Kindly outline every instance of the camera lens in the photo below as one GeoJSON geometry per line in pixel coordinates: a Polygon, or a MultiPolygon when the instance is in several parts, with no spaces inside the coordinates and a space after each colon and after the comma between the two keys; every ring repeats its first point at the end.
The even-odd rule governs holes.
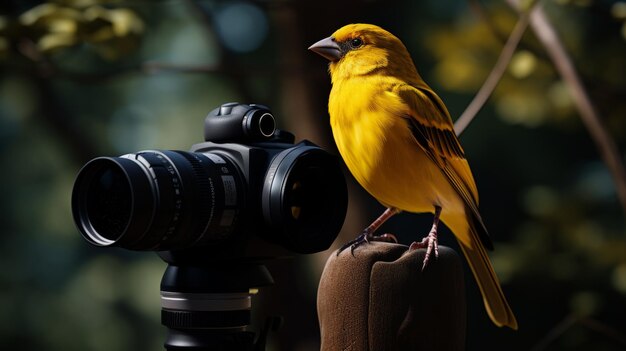
{"type": "Polygon", "coordinates": [[[87,198],[85,203],[87,217],[91,219],[91,224],[95,232],[99,233],[103,242],[116,240],[127,226],[130,219],[132,200],[130,189],[130,185],[126,179],[122,169],[113,165],[112,167],[100,167],[94,170],[93,181],[90,183],[88,191],[91,195],[87,198]]]}
{"type": "Polygon", "coordinates": [[[117,246],[138,250],[166,250],[184,248],[224,240],[233,232],[240,209],[243,196],[242,178],[233,162],[225,156],[208,153],[204,154],[179,151],[165,151],[149,150],[117,157],[103,157],[92,160],[83,167],[77,177],[72,194],[72,208],[75,221],[82,235],[91,243],[98,246],[117,246]]]}
{"type": "Polygon", "coordinates": [[[273,229],[274,238],[293,251],[301,253],[310,253],[317,252],[327,249],[332,243],[343,224],[347,208],[347,190],[344,178],[336,158],[316,147],[298,145],[292,148],[282,151],[272,161],[267,173],[262,196],[263,206],[263,212],[265,220],[273,229]]]}

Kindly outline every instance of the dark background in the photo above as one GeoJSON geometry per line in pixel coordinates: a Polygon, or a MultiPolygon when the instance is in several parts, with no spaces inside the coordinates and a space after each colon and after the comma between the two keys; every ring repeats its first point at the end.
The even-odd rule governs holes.
{"type": "MultiPolygon", "coordinates": [[[[153,254],[91,248],[73,226],[69,205],[72,184],[79,167],[94,156],[122,154],[148,148],[185,149],[202,139],[202,122],[207,112],[226,101],[265,103],[272,108],[281,126],[336,153],[328,122],[327,99],[330,88],[326,61],[305,49],[347,23],[366,22],[377,24],[397,35],[409,49],[422,76],[444,100],[454,118],[462,113],[495,63],[517,16],[504,2],[496,1],[182,1],[109,1],[99,0],[17,1],[3,1],[0,6],[0,148],[2,196],[0,203],[0,339],[4,349],[30,350],[159,350],[165,332],[159,321],[159,281],[166,265],[153,254]]],[[[468,274],[468,349],[540,350],[548,339],[552,350],[617,350],[626,348],[626,244],[623,213],[611,178],[577,112],[571,96],[535,36],[528,32],[488,104],[461,138],[480,190],[481,212],[496,244],[491,258],[520,325],[519,332],[497,328],[489,321],[473,279],[468,274]]],[[[623,161],[626,141],[626,4],[613,1],[573,0],[546,0],[541,2],[572,58],[597,109],[620,148],[623,161]]],[[[263,289],[255,299],[256,320],[267,314],[284,315],[287,324],[270,338],[267,350],[319,350],[319,332],[315,307],[317,284],[329,251],[316,254],[270,264],[277,285],[263,289]]],[[[360,188],[346,171],[350,187],[350,206],[344,227],[332,250],[358,233],[384,209],[360,188]]],[[[389,221],[382,230],[395,233],[407,244],[427,234],[432,215],[403,214],[389,221]]],[[[444,229],[440,243],[456,247],[452,234],[444,229]]]]}

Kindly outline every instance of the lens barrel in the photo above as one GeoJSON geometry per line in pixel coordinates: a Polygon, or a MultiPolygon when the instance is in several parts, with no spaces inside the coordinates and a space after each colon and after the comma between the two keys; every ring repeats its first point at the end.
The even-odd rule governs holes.
{"type": "Polygon", "coordinates": [[[95,246],[117,246],[137,250],[165,250],[190,247],[222,240],[232,233],[242,206],[243,192],[242,179],[236,166],[227,157],[208,153],[204,154],[176,151],[149,150],[118,157],[101,157],[88,162],[80,171],[75,182],[72,197],[72,209],[75,221],[83,237],[95,246]]]}
{"type": "Polygon", "coordinates": [[[272,229],[272,233],[282,245],[298,253],[313,253],[328,249],[342,227],[347,209],[347,189],[344,177],[340,169],[338,159],[318,147],[304,144],[299,144],[294,147],[284,150],[274,157],[268,169],[262,192],[262,210],[265,221],[272,229]]]}
{"type": "Polygon", "coordinates": [[[266,143],[253,146],[204,142],[191,151],[148,150],[117,157],[101,157],[88,162],[80,171],[75,182],[72,197],[72,209],[76,225],[85,239],[95,246],[118,246],[129,249],[163,251],[199,247],[250,234],[257,235],[297,253],[312,253],[327,249],[334,241],[343,224],[347,207],[347,188],[337,158],[309,142],[304,141],[296,145],[285,143],[266,143]]]}

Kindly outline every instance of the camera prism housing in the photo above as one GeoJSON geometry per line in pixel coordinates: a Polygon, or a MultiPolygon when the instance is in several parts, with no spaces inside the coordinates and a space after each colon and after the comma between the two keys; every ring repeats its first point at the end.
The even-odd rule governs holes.
{"type": "Polygon", "coordinates": [[[227,103],[211,111],[205,120],[205,142],[193,145],[190,151],[146,150],[117,157],[99,157],[88,162],[80,171],[76,179],[72,196],[72,209],[76,225],[85,239],[95,246],[116,246],[136,250],[171,251],[161,256],[169,263],[179,250],[216,248],[209,253],[216,259],[250,256],[266,257],[274,254],[254,249],[258,238],[296,253],[312,253],[328,249],[343,225],[347,206],[347,189],[338,158],[306,140],[294,145],[294,135],[275,128],[275,120],[269,109],[263,105],[227,103]]]}

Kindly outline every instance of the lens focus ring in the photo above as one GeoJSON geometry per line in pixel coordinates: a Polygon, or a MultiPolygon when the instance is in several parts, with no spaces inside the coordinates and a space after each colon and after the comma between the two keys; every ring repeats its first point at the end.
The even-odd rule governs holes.
{"type": "Polygon", "coordinates": [[[226,156],[178,151],[147,150],[118,157],[105,157],[92,160],[81,169],[75,183],[72,199],[72,207],[75,221],[82,235],[91,243],[98,246],[118,246],[138,250],[164,250],[179,249],[223,240],[233,233],[241,206],[244,192],[240,173],[234,163],[226,156]]]}

